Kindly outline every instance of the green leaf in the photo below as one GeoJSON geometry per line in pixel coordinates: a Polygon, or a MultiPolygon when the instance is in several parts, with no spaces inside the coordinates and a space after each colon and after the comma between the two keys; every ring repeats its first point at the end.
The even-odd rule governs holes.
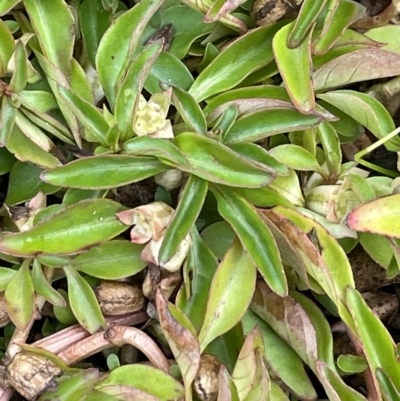
{"type": "Polygon", "coordinates": [[[15,124],[17,109],[11,102],[9,96],[2,96],[1,106],[0,113],[0,147],[4,147],[8,143],[15,124]]]}
{"type": "Polygon", "coordinates": [[[94,293],[89,284],[83,279],[81,275],[72,268],[68,266],[63,268],[67,278],[68,286],[68,295],[70,306],[75,316],[82,327],[92,334],[106,329],[106,322],[94,293]]]}
{"type": "Polygon", "coordinates": [[[301,8],[287,39],[287,48],[293,49],[301,45],[303,41],[312,28],[317,18],[321,12],[327,1],[328,0],[304,0],[302,4],[301,8]]]}
{"type": "Polygon", "coordinates": [[[356,335],[361,341],[364,355],[372,372],[376,372],[379,368],[385,371],[392,381],[397,390],[400,391],[400,377],[398,374],[400,367],[400,363],[398,360],[397,348],[390,334],[386,329],[384,325],[368,306],[358,291],[350,287],[347,292],[347,300],[348,306],[355,322],[357,332],[356,335]]]}
{"type": "Polygon", "coordinates": [[[256,208],[243,198],[229,191],[225,191],[221,186],[217,188],[213,187],[212,190],[218,202],[218,210],[222,217],[230,224],[261,274],[268,284],[274,291],[283,296],[287,293],[287,286],[286,279],[276,243],[269,229],[263,221],[256,208]]]}
{"type": "Polygon", "coordinates": [[[255,142],[260,140],[277,134],[302,130],[316,126],[320,123],[321,117],[313,114],[305,115],[294,109],[278,108],[258,111],[245,115],[237,120],[233,125],[227,134],[224,139],[224,143],[250,142],[255,142]]]}
{"type": "Polygon", "coordinates": [[[324,150],[327,165],[330,176],[335,177],[339,177],[342,161],[342,155],[339,138],[335,130],[330,123],[326,122],[322,122],[318,127],[318,134],[319,138],[324,150]]]}
{"type": "Polygon", "coordinates": [[[251,143],[236,143],[234,144],[230,144],[229,147],[234,150],[241,155],[247,158],[252,161],[255,165],[259,165],[259,164],[265,168],[270,168],[271,173],[275,173],[284,175],[288,175],[289,171],[284,164],[282,164],[273,157],[271,156],[271,152],[269,152],[261,146],[251,143]]]}
{"type": "Polygon", "coordinates": [[[57,389],[46,392],[39,397],[38,401],[55,401],[59,400],[66,401],[73,401],[79,399],[81,400],[86,399],[86,394],[92,389],[99,379],[100,373],[98,369],[92,368],[81,370],[80,372],[70,377],[64,374],[57,384],[57,389]]]}
{"type": "Polygon", "coordinates": [[[163,401],[168,401],[172,399],[177,399],[184,396],[184,388],[179,382],[163,371],[150,366],[139,364],[132,364],[128,365],[122,366],[110,372],[106,379],[102,380],[97,384],[96,389],[102,391],[102,388],[112,384],[119,385],[128,386],[142,390],[153,395],[163,401]]]}
{"type": "Polygon", "coordinates": [[[101,39],[111,22],[112,12],[104,9],[98,0],[83,0],[79,6],[78,10],[80,27],[85,45],[91,65],[95,67],[95,60],[98,47],[101,39]]]}
{"type": "MultiPolygon", "coordinates": [[[[196,39],[200,38],[209,33],[214,29],[215,25],[214,23],[206,23],[203,21],[204,15],[199,9],[192,8],[187,4],[177,4],[164,9],[160,15],[161,21],[159,26],[163,27],[171,23],[173,27],[173,38],[168,52],[175,56],[180,60],[184,58],[188,53],[191,45],[196,39]]],[[[159,28],[149,25],[146,31],[150,28],[153,35],[159,28]]]]}
{"type": "Polygon", "coordinates": [[[269,365],[279,376],[282,381],[300,398],[309,399],[313,399],[317,397],[311,382],[305,371],[304,366],[302,361],[295,351],[273,330],[269,324],[259,317],[256,313],[249,309],[244,316],[242,321],[245,333],[249,333],[251,329],[257,325],[260,329],[264,343],[264,355],[269,365]]]}
{"type": "Polygon", "coordinates": [[[62,97],[67,100],[72,110],[77,117],[80,123],[94,135],[101,144],[106,145],[106,135],[110,127],[109,126],[100,110],[90,103],[81,97],[70,90],[64,87],[58,87],[59,91],[62,97]]]}
{"type": "Polygon", "coordinates": [[[46,170],[41,175],[41,179],[46,182],[51,184],[65,187],[87,189],[102,189],[113,188],[142,180],[155,175],[167,169],[165,165],[152,157],[140,157],[128,155],[98,155],[100,156],[86,157],[76,160],[58,168],[46,170]]]}
{"type": "Polygon", "coordinates": [[[323,54],[335,44],[346,29],[365,14],[365,7],[360,4],[353,1],[342,0],[337,2],[337,7],[332,11],[328,12],[324,22],[324,26],[318,38],[313,45],[313,54],[323,54]]]}
{"type": "Polygon", "coordinates": [[[391,379],[386,373],[386,372],[381,369],[377,369],[376,376],[378,380],[385,401],[390,401],[398,399],[400,399],[400,392],[395,387],[392,380],[391,379]]]}
{"type": "Polygon", "coordinates": [[[19,127],[15,124],[13,128],[10,136],[7,142],[7,149],[19,160],[23,162],[29,162],[45,168],[51,168],[59,166],[61,164],[59,160],[54,156],[48,152],[44,150],[24,134],[19,127]]]}
{"type": "Polygon", "coordinates": [[[207,307],[203,323],[199,335],[200,346],[202,351],[213,340],[233,327],[240,320],[247,309],[250,303],[254,288],[256,277],[256,269],[252,261],[237,239],[228,251],[218,268],[213,278],[208,298],[207,307]],[[240,297],[236,296],[240,292],[240,297]]]}
{"type": "Polygon", "coordinates": [[[59,69],[68,76],[70,69],[75,37],[74,32],[74,19],[71,11],[65,1],[61,0],[46,0],[38,2],[35,0],[24,0],[24,6],[29,15],[34,30],[44,56],[59,69]]]}
{"type": "Polygon", "coordinates": [[[121,141],[123,142],[128,139],[132,138],[133,134],[132,128],[133,118],[137,105],[140,93],[141,93],[145,79],[148,74],[151,67],[159,55],[162,47],[161,41],[157,43],[149,46],[137,55],[137,56],[130,64],[127,70],[123,81],[117,95],[115,109],[115,115],[121,134],[121,141]]]}
{"type": "Polygon", "coordinates": [[[194,98],[198,102],[208,98],[215,94],[223,92],[234,87],[250,74],[268,64],[273,60],[272,48],[271,44],[273,36],[286,22],[279,22],[269,26],[263,27],[250,31],[236,40],[221,52],[199,75],[196,79],[189,92],[194,98]]]}
{"type": "Polygon", "coordinates": [[[192,228],[202,208],[208,189],[207,182],[193,175],[190,175],[180,196],[179,202],[172,219],[167,228],[164,239],[159,252],[159,259],[160,263],[165,263],[172,258],[176,252],[179,245],[192,228]]]}
{"type": "Polygon", "coordinates": [[[201,108],[191,95],[185,91],[177,87],[174,87],[172,96],[173,102],[183,120],[189,127],[192,131],[201,134],[206,134],[207,130],[207,125],[204,114],[201,108]]]}
{"type": "Polygon", "coordinates": [[[58,294],[62,297],[65,304],[64,306],[54,305],[53,308],[54,314],[57,320],[64,325],[69,326],[76,324],[78,321],[74,315],[73,311],[72,311],[68,297],[68,293],[62,289],[58,288],[58,294]]]}
{"type": "Polygon", "coordinates": [[[326,393],[330,400],[335,400],[339,401],[343,400],[360,401],[366,401],[368,400],[357,391],[350,387],[345,384],[342,379],[337,372],[333,370],[329,367],[323,361],[317,361],[318,376],[325,389],[326,393]]]}
{"type": "Polygon", "coordinates": [[[140,257],[144,245],[135,244],[125,240],[113,240],[100,245],[93,247],[89,250],[77,256],[71,263],[71,267],[77,270],[93,277],[110,280],[115,280],[131,276],[141,271],[146,267],[147,263],[142,261],[140,257]]]}
{"type": "Polygon", "coordinates": [[[352,270],[346,254],[335,238],[332,237],[327,230],[313,219],[305,216],[294,210],[276,206],[273,211],[288,218],[290,222],[299,228],[301,233],[294,229],[284,231],[286,236],[289,236],[291,230],[295,230],[291,235],[291,241],[300,252],[304,255],[308,273],[314,277],[337,307],[341,318],[351,327],[351,319],[345,305],[346,289],[350,286],[354,286],[354,280],[352,270]],[[309,249],[304,254],[304,248],[309,249]],[[315,240],[313,242],[309,236],[315,240]],[[322,257],[322,262],[320,259],[320,254],[322,257]]]}
{"type": "Polygon", "coordinates": [[[28,258],[19,268],[15,275],[10,281],[5,291],[5,297],[7,308],[7,312],[11,320],[19,330],[25,330],[28,326],[32,319],[35,309],[34,289],[29,269],[30,260],[28,258]]]}
{"type": "Polygon", "coordinates": [[[39,177],[43,170],[36,166],[28,163],[24,163],[17,161],[11,169],[9,180],[9,185],[5,202],[9,206],[15,205],[24,202],[28,201],[38,194],[39,191],[45,194],[50,194],[56,192],[59,188],[52,186],[41,181],[39,177]]]}
{"type": "Polygon", "coordinates": [[[84,200],[69,207],[36,225],[30,230],[24,232],[5,235],[0,238],[0,252],[18,256],[32,256],[40,253],[55,254],[72,254],[80,252],[87,247],[103,241],[109,240],[126,230],[126,226],[118,220],[115,214],[123,209],[120,204],[108,199],[95,199],[93,200],[84,200]]]}
{"type": "Polygon", "coordinates": [[[16,161],[15,157],[9,152],[7,148],[3,147],[2,149],[0,146],[0,175],[2,175],[8,173],[12,168],[12,167],[16,161]]]}
{"type": "Polygon", "coordinates": [[[20,39],[15,46],[15,69],[12,76],[10,81],[9,90],[15,93],[19,93],[25,88],[28,78],[28,66],[27,53],[24,45],[20,39]]]}
{"type": "Polygon", "coordinates": [[[0,5],[0,16],[2,16],[9,12],[9,11],[16,6],[21,0],[3,0],[1,4],[0,5]]]}
{"type": "MultiPolygon", "coordinates": [[[[0,77],[6,76],[8,62],[9,62],[13,54],[14,50],[14,39],[10,31],[4,21],[0,19],[0,40],[1,44],[0,51],[0,77]]],[[[0,4],[0,11],[2,7],[0,4]]]]}
{"type": "Polygon", "coordinates": [[[225,221],[219,221],[207,227],[202,231],[201,236],[206,244],[212,251],[217,258],[221,260],[231,245],[236,236],[235,232],[233,230],[229,224],[225,221]]]}
{"type": "Polygon", "coordinates": [[[139,156],[152,156],[157,158],[162,162],[168,165],[181,169],[183,166],[189,164],[182,152],[169,140],[160,138],[151,138],[147,136],[142,136],[140,137],[133,138],[125,142],[122,146],[122,153],[139,156]]]}
{"type": "Polygon", "coordinates": [[[162,4],[163,0],[144,0],[117,18],[103,36],[99,45],[96,57],[96,65],[100,81],[102,85],[112,109],[114,109],[119,81],[125,75],[126,69],[138,45],[141,35],[152,16],[162,4]]]}
{"type": "Polygon", "coordinates": [[[205,136],[189,132],[185,132],[178,135],[173,142],[186,157],[190,165],[189,167],[181,167],[182,170],[196,175],[208,181],[219,183],[230,186],[245,187],[260,187],[269,183],[273,177],[268,166],[263,168],[258,164],[256,165],[249,160],[240,156],[240,155],[221,143],[205,136]]]}
{"type": "Polygon", "coordinates": [[[64,299],[51,285],[48,281],[42,269],[42,267],[38,259],[35,259],[33,263],[32,276],[33,285],[36,292],[44,297],[50,304],[58,306],[66,306],[64,299]]]}
{"type": "Polygon", "coordinates": [[[360,232],[367,232],[391,237],[400,238],[400,221],[398,217],[400,214],[400,194],[396,194],[376,199],[359,206],[350,212],[346,220],[348,226],[351,228],[360,232]]]}
{"type": "Polygon", "coordinates": [[[194,80],[192,75],[184,63],[176,57],[168,52],[162,51],[158,58],[154,63],[148,75],[144,86],[147,91],[153,94],[160,91],[160,82],[164,83],[167,86],[171,85],[172,86],[177,87],[187,92],[192,85],[194,80]]]}
{"type": "Polygon", "coordinates": [[[344,372],[351,374],[364,372],[368,367],[368,365],[364,357],[362,356],[356,355],[352,355],[350,354],[346,355],[340,354],[337,360],[337,364],[339,368],[340,369],[344,372]]]}
{"type": "Polygon", "coordinates": [[[268,153],[277,160],[290,168],[301,171],[319,171],[320,167],[318,162],[314,155],[305,149],[299,146],[295,145],[288,144],[286,145],[282,145],[272,148],[268,153]]]}
{"type": "Polygon", "coordinates": [[[217,259],[201,238],[196,229],[194,228],[191,233],[192,243],[189,253],[184,271],[185,286],[182,286],[178,295],[176,304],[189,318],[198,333],[202,324],[206,309],[207,298],[203,295],[208,293],[211,285],[212,278],[218,265],[217,259]],[[189,274],[193,277],[189,280],[189,274]]]}
{"type": "MultiPolygon", "coordinates": [[[[329,93],[318,95],[319,98],[331,104],[351,117],[364,126],[370,131],[379,139],[390,133],[396,128],[392,118],[387,110],[380,102],[368,95],[363,93],[349,90],[330,91],[329,93]]],[[[400,138],[394,138],[384,144],[388,148],[386,149],[397,151],[400,147],[400,138]]]]}
{"type": "Polygon", "coordinates": [[[63,202],[62,202],[64,206],[69,206],[75,203],[85,199],[102,198],[104,198],[108,191],[106,190],[84,190],[80,189],[70,188],[65,193],[63,198],[63,202]]]}
{"type": "Polygon", "coordinates": [[[17,273],[17,271],[13,270],[14,269],[4,267],[0,267],[0,291],[4,291],[11,280],[17,273]]]}
{"type": "MultiPolygon", "coordinates": [[[[311,33],[309,33],[307,38],[295,48],[289,48],[288,40],[290,40],[290,33],[294,23],[290,23],[279,30],[273,38],[272,45],[277,65],[280,73],[287,89],[288,93],[297,109],[306,114],[310,113],[315,107],[315,100],[313,86],[312,82],[310,78],[311,72],[311,33]],[[292,68],[295,64],[296,68],[292,68]]],[[[322,0],[313,1],[318,6],[322,0]]],[[[296,39],[295,42],[302,39],[296,39]]]]}

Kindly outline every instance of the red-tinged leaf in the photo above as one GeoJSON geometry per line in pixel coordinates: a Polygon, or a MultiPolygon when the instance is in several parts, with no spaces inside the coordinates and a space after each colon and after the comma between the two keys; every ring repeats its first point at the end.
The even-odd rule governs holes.
{"type": "Polygon", "coordinates": [[[307,401],[312,401],[317,399],[317,395],[305,370],[304,363],[298,355],[271,327],[268,323],[251,310],[248,310],[242,320],[244,332],[247,333],[256,326],[260,329],[263,339],[265,347],[264,353],[264,357],[269,366],[292,391],[300,399],[307,401]]]}
{"type": "Polygon", "coordinates": [[[217,337],[226,332],[238,323],[249,306],[254,289],[256,274],[256,269],[252,261],[237,239],[226,254],[225,257],[219,266],[213,278],[208,298],[206,313],[204,319],[203,325],[199,334],[199,339],[202,351],[213,340],[217,337]],[[240,293],[240,298],[236,295],[240,293]]]}
{"type": "MultiPolygon", "coordinates": [[[[370,131],[379,139],[395,130],[395,125],[393,120],[386,108],[378,101],[374,98],[364,93],[348,90],[337,90],[324,94],[318,95],[318,97],[331,104],[345,113],[364,126],[370,131]]],[[[397,151],[400,147],[400,138],[393,138],[385,144],[387,149],[397,151]]]]}
{"type": "Polygon", "coordinates": [[[219,386],[218,397],[217,401],[240,401],[237,389],[226,367],[222,365],[220,369],[219,376],[219,386]]]}
{"type": "MultiPolygon", "coordinates": [[[[309,261],[303,259],[307,267],[309,274],[314,277],[317,283],[321,285],[326,293],[336,305],[343,320],[351,327],[352,325],[352,320],[345,305],[346,293],[347,286],[354,286],[354,281],[351,267],[347,257],[343,249],[336,240],[326,229],[313,219],[307,217],[296,211],[278,206],[272,210],[278,214],[287,218],[304,233],[297,234],[303,239],[302,244],[297,247],[301,255],[303,252],[302,248],[303,244],[310,244],[306,247],[312,252],[308,254],[309,261]],[[314,260],[313,254],[322,256],[323,263],[317,262],[319,256],[314,260]],[[325,274],[321,272],[321,267],[326,266],[325,274]],[[312,244],[303,238],[305,233],[312,244]],[[310,263],[311,259],[315,261],[310,263]]],[[[294,233],[291,238],[297,237],[294,233]]]]}
{"type": "Polygon", "coordinates": [[[256,370],[253,383],[250,391],[247,395],[244,401],[263,400],[268,398],[273,399],[272,394],[270,394],[271,381],[270,380],[267,368],[264,363],[262,351],[256,349],[255,356],[256,370]]]}
{"type": "Polygon", "coordinates": [[[71,267],[68,266],[63,268],[67,278],[68,286],[68,295],[70,306],[77,320],[83,328],[92,334],[106,329],[106,322],[99,305],[93,290],[84,278],[71,267]]]}
{"type": "Polygon", "coordinates": [[[311,78],[311,32],[306,39],[295,48],[289,48],[287,42],[294,23],[290,23],[279,30],[274,36],[272,44],[276,62],[280,73],[283,79],[289,95],[298,110],[305,114],[311,113],[315,107],[315,101],[313,85],[311,78]],[[296,68],[292,68],[295,64],[296,68]]]}
{"type": "Polygon", "coordinates": [[[315,90],[326,90],[362,81],[380,79],[400,75],[400,54],[377,48],[372,49],[366,49],[354,51],[338,57],[324,64],[313,72],[312,76],[315,90]]]}
{"type": "Polygon", "coordinates": [[[315,363],[318,358],[317,333],[311,321],[306,312],[301,305],[290,296],[285,297],[281,297],[271,291],[264,282],[258,281],[251,305],[251,309],[269,324],[277,334],[287,342],[292,347],[305,363],[307,363],[315,372],[315,363]]]}
{"type": "Polygon", "coordinates": [[[246,1],[244,0],[227,0],[229,1],[221,0],[216,0],[210,9],[207,13],[204,19],[204,22],[209,23],[218,21],[222,17],[231,12],[235,10],[242,4],[246,1]]]}
{"type": "Polygon", "coordinates": [[[187,316],[175,306],[167,302],[158,288],[156,298],[156,304],[160,322],[169,345],[182,374],[185,388],[186,399],[190,400],[191,394],[191,386],[200,365],[200,347],[197,339],[195,330],[187,316]]]}
{"type": "Polygon", "coordinates": [[[5,291],[5,297],[7,308],[7,312],[11,320],[20,331],[26,329],[31,321],[35,310],[34,293],[34,288],[29,269],[29,260],[25,260],[14,276],[9,282],[5,291]]]}
{"type": "Polygon", "coordinates": [[[400,222],[399,218],[400,214],[400,194],[396,194],[376,199],[370,202],[362,204],[350,212],[346,220],[348,226],[351,228],[360,232],[367,232],[391,237],[400,238],[400,222]]]}
{"type": "Polygon", "coordinates": [[[120,222],[115,214],[124,208],[118,203],[108,199],[89,199],[77,203],[55,214],[50,218],[41,222],[30,230],[24,232],[5,235],[0,238],[0,252],[12,255],[21,256],[32,256],[43,253],[50,254],[71,254],[78,253],[90,246],[111,239],[126,230],[127,226],[120,222]]]}
{"type": "Polygon", "coordinates": [[[237,388],[240,399],[243,399],[251,392],[255,378],[257,369],[256,352],[257,351],[264,353],[264,345],[262,336],[260,330],[256,327],[248,334],[240,352],[239,356],[232,374],[232,378],[237,388]]]}
{"type": "Polygon", "coordinates": [[[322,383],[326,392],[329,397],[329,400],[334,401],[350,400],[353,401],[367,401],[367,399],[358,392],[353,389],[345,384],[342,379],[337,372],[333,371],[327,364],[322,361],[318,361],[317,366],[318,376],[322,383]]]}
{"type": "Polygon", "coordinates": [[[385,371],[391,379],[398,392],[400,390],[400,376],[398,373],[400,369],[400,363],[398,357],[397,348],[390,334],[387,330],[384,325],[368,306],[362,296],[356,289],[349,287],[347,295],[348,306],[355,322],[357,339],[360,339],[364,354],[372,372],[376,372],[379,368],[385,371]]]}
{"type": "Polygon", "coordinates": [[[130,386],[120,385],[108,385],[101,387],[101,392],[96,390],[91,393],[85,397],[85,401],[117,401],[124,400],[157,401],[161,399],[144,391],[130,386]],[[103,394],[104,399],[100,398],[103,394]]]}

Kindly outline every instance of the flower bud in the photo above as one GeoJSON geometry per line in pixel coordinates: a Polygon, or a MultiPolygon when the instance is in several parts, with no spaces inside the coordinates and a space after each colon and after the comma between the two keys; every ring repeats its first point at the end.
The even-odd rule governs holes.
{"type": "Polygon", "coordinates": [[[120,282],[103,281],[96,287],[95,291],[97,299],[104,314],[110,316],[119,315],[138,311],[144,307],[145,301],[142,291],[138,287],[120,282]]]}

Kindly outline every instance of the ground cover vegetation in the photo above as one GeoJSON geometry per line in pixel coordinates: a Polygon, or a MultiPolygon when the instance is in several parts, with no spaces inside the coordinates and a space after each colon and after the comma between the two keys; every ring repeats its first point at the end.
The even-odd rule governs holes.
{"type": "Polygon", "coordinates": [[[400,227],[399,132],[400,33],[398,1],[304,0],[215,0],[143,0],[139,2],[110,0],[1,0],[0,5],[0,358],[0,400],[25,399],[76,401],[168,400],[241,401],[349,400],[400,401],[399,320],[400,227]]]}

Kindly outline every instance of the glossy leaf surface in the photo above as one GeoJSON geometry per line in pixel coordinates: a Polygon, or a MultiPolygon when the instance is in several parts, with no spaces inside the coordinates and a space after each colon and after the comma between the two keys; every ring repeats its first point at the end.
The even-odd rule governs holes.
{"type": "Polygon", "coordinates": [[[213,340],[233,327],[241,318],[249,306],[254,289],[256,274],[256,268],[238,240],[236,240],[228,251],[218,268],[213,278],[208,298],[206,311],[203,324],[200,331],[199,336],[200,346],[202,351],[213,340]],[[240,291],[241,297],[235,296],[240,291]]]}
{"type": "Polygon", "coordinates": [[[98,155],[100,156],[88,157],[79,159],[58,168],[44,171],[41,175],[41,179],[45,182],[55,185],[64,187],[88,189],[104,189],[111,188],[142,180],[155,175],[167,169],[162,163],[155,159],[150,157],[139,157],[127,155],[98,155]]]}
{"type": "Polygon", "coordinates": [[[92,288],[90,286],[83,278],[83,277],[72,268],[68,266],[63,269],[66,275],[68,284],[68,296],[70,305],[73,312],[82,327],[92,334],[106,328],[106,323],[98,302],[92,288]]]}
{"type": "Polygon", "coordinates": [[[80,252],[87,247],[112,238],[126,230],[126,226],[118,220],[115,214],[123,209],[119,203],[106,199],[95,199],[93,200],[84,200],[69,207],[54,215],[49,219],[43,221],[28,231],[13,234],[9,234],[0,238],[0,251],[11,255],[24,256],[36,255],[41,253],[54,254],[72,254],[80,252]]]}

